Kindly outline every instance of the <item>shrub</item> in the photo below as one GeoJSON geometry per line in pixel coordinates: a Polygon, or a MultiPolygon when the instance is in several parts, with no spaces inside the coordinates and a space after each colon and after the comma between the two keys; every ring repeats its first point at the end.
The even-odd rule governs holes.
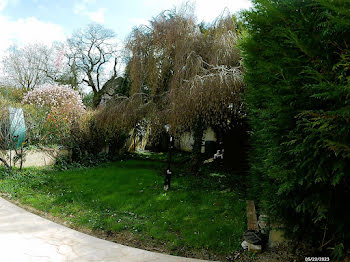
{"type": "Polygon", "coordinates": [[[36,105],[40,107],[47,107],[51,108],[51,112],[56,112],[66,118],[70,118],[76,114],[80,114],[84,112],[85,107],[83,104],[82,99],[78,91],[74,90],[67,86],[63,86],[47,84],[34,89],[34,90],[28,92],[23,98],[22,103],[25,104],[31,104],[36,105]]]}
{"type": "Polygon", "coordinates": [[[127,136],[125,136],[123,132],[119,130],[115,130],[113,133],[106,131],[105,127],[101,127],[98,120],[99,113],[95,111],[88,111],[74,121],[71,127],[71,137],[72,159],[74,162],[78,162],[86,166],[90,162],[92,163],[105,161],[107,153],[109,158],[114,158],[118,157],[120,153],[120,149],[124,146],[127,136]],[[107,149],[108,146],[108,153],[107,149]]]}
{"type": "Polygon", "coordinates": [[[150,104],[145,102],[142,94],[136,94],[130,97],[116,97],[109,101],[106,106],[100,108],[96,113],[96,126],[104,135],[111,149],[116,153],[120,151],[129,135],[128,135],[132,130],[135,135],[139,131],[141,126],[143,127],[146,125],[145,118],[150,109],[150,104]]]}
{"type": "Polygon", "coordinates": [[[10,87],[4,86],[0,86],[0,92],[3,97],[10,102],[15,103],[20,103],[22,100],[25,90],[21,88],[10,87]]]}
{"type": "MultiPolygon", "coordinates": [[[[9,113],[8,108],[10,104],[9,101],[7,101],[0,93],[0,150],[7,150],[8,148],[8,139],[9,121],[9,113]]],[[[4,153],[0,151],[0,157],[3,157],[4,153]]]]}
{"type": "Polygon", "coordinates": [[[35,106],[41,110],[46,111],[45,134],[51,143],[65,143],[69,136],[72,121],[84,113],[85,109],[81,97],[78,92],[66,86],[50,85],[44,85],[31,91],[30,91],[23,97],[22,104],[35,106]]]}
{"type": "Polygon", "coordinates": [[[83,96],[83,100],[82,98],[83,103],[86,108],[93,108],[93,96],[94,96],[93,92],[89,92],[91,93],[85,94],[83,96]]]}
{"type": "Polygon", "coordinates": [[[56,137],[56,132],[52,132],[52,128],[49,127],[47,120],[47,116],[49,109],[45,107],[39,108],[36,106],[28,104],[22,106],[24,112],[24,116],[26,124],[26,141],[27,141],[26,145],[34,146],[51,145],[59,141],[58,137],[56,137]]]}
{"type": "Polygon", "coordinates": [[[72,155],[73,161],[78,161],[86,155],[97,155],[103,148],[106,145],[105,138],[102,133],[98,132],[96,128],[95,119],[95,111],[89,111],[83,115],[79,118],[74,121],[71,128],[71,139],[72,155]]]}
{"type": "Polygon", "coordinates": [[[349,210],[342,206],[342,200],[350,199],[350,124],[349,76],[350,54],[349,46],[350,40],[350,1],[303,0],[289,1],[267,0],[255,0],[253,9],[243,14],[249,33],[241,43],[246,71],[245,80],[248,86],[246,100],[248,104],[250,121],[252,128],[253,155],[251,159],[251,173],[253,188],[250,193],[273,215],[283,220],[289,231],[295,235],[312,238],[317,246],[324,247],[327,242],[334,246],[338,243],[349,240],[350,236],[349,210]]]}

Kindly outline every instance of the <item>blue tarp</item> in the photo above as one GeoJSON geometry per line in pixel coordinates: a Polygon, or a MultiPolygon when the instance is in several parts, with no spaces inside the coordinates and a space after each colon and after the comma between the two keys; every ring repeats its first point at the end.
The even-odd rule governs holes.
{"type": "Polygon", "coordinates": [[[25,137],[26,129],[23,111],[23,109],[19,108],[14,108],[10,107],[9,110],[10,121],[10,125],[9,134],[12,141],[10,145],[10,148],[17,147],[15,148],[20,148],[25,141],[25,137]]]}

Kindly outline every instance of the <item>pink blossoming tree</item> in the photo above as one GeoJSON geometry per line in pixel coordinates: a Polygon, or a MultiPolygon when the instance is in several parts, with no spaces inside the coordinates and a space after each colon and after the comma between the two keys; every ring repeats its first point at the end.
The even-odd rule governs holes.
{"type": "Polygon", "coordinates": [[[69,135],[71,123],[85,112],[85,108],[83,104],[82,99],[78,91],[74,90],[67,86],[51,84],[46,84],[34,89],[30,91],[23,97],[22,104],[27,104],[36,106],[42,109],[47,109],[46,130],[50,137],[58,139],[59,141],[65,138],[69,135]]]}

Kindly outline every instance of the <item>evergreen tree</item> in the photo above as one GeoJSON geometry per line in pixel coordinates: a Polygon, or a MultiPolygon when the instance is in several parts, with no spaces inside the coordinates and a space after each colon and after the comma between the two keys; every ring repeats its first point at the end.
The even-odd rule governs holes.
{"type": "Polygon", "coordinates": [[[350,237],[349,209],[343,205],[344,200],[350,200],[350,91],[349,87],[350,73],[350,0],[254,0],[254,8],[243,13],[248,33],[241,43],[245,69],[245,80],[247,84],[247,101],[252,132],[251,182],[253,186],[250,192],[272,216],[283,221],[289,231],[297,236],[308,236],[315,240],[317,247],[325,248],[327,244],[344,246],[350,237]]]}

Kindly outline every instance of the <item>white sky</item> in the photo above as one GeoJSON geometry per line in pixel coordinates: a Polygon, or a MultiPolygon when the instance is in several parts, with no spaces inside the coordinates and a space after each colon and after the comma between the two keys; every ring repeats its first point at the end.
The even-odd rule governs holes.
{"type": "MultiPolygon", "coordinates": [[[[0,30],[1,34],[0,47],[0,60],[6,50],[13,44],[21,45],[31,43],[43,43],[49,45],[54,41],[64,41],[74,31],[92,22],[100,23],[116,32],[121,43],[131,31],[132,27],[147,23],[151,19],[162,11],[168,9],[181,6],[186,1],[180,0],[0,0],[0,30]]],[[[198,23],[202,21],[211,22],[222,13],[225,8],[234,13],[242,9],[246,9],[252,6],[250,0],[193,0],[188,2],[195,4],[198,23]]]]}
{"type": "MultiPolygon", "coordinates": [[[[163,10],[179,6],[185,1],[181,0],[130,0],[126,1],[116,0],[0,0],[0,25],[1,31],[0,54],[13,43],[19,44],[36,42],[49,43],[55,40],[62,41],[73,31],[91,22],[98,22],[115,31],[122,41],[131,30],[133,26],[145,23],[163,10]]],[[[233,13],[251,7],[251,0],[193,0],[188,2],[195,3],[198,22],[203,21],[210,22],[218,16],[226,7],[233,13]]]]}

